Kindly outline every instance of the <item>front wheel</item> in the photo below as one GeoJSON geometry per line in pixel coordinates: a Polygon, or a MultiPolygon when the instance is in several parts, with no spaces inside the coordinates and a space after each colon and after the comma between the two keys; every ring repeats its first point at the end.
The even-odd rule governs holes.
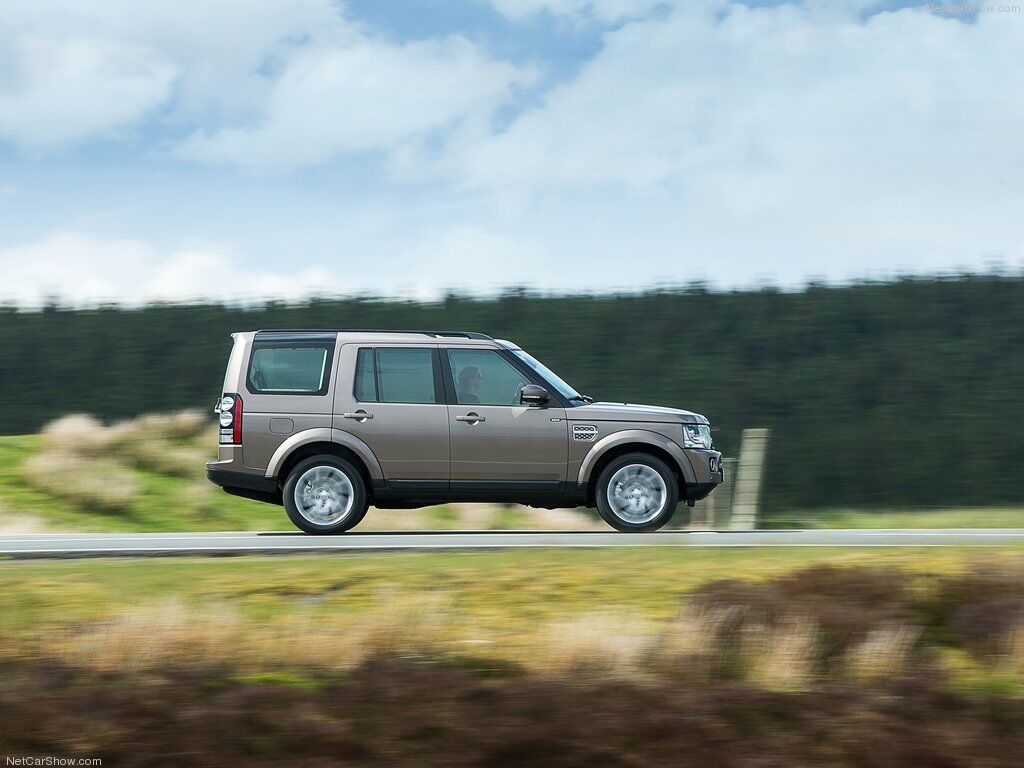
{"type": "Polygon", "coordinates": [[[621,532],[648,532],[657,530],[667,524],[673,515],[678,501],[678,486],[675,476],[665,462],[654,456],[642,453],[632,453],[616,458],[603,469],[598,478],[595,490],[595,499],[600,516],[610,525],[621,532]]]}
{"type": "Polygon", "coordinates": [[[359,523],[365,515],[368,507],[367,489],[361,473],[349,461],[335,456],[322,455],[309,458],[298,463],[289,474],[283,489],[283,502],[289,518],[296,527],[310,534],[332,534],[347,531],[359,523]]]}

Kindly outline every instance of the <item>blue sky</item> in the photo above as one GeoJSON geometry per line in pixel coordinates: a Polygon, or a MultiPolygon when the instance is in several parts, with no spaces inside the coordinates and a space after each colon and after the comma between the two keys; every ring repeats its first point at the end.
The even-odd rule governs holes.
{"type": "Polygon", "coordinates": [[[1024,99],[1024,14],[1018,6],[946,4],[942,7],[866,2],[749,3],[639,0],[295,0],[177,0],[131,4],[110,0],[5,0],[0,20],[0,299],[31,307],[52,295],[72,303],[204,298],[228,300],[361,293],[432,299],[450,289],[485,294],[518,284],[546,291],[633,290],[700,280],[724,288],[921,274],[1024,265],[1024,99]]]}

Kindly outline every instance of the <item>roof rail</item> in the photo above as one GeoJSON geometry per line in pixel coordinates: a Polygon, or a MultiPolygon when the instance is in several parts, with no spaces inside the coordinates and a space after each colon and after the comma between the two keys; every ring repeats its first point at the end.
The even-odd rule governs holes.
{"type": "Polygon", "coordinates": [[[491,336],[477,332],[441,331],[417,330],[373,329],[358,329],[344,328],[342,329],[261,329],[256,331],[257,334],[313,334],[336,333],[419,334],[434,337],[457,337],[482,340],[494,340],[491,336]]]}

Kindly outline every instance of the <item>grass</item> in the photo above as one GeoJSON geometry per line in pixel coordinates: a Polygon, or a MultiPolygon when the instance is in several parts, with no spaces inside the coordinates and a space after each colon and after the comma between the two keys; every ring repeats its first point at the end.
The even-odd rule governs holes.
{"type": "Polygon", "coordinates": [[[513,631],[517,625],[534,625],[540,619],[580,615],[626,605],[638,616],[663,621],[673,616],[682,598],[704,583],[735,576],[759,581],[811,565],[884,565],[915,573],[954,573],[967,569],[978,556],[1016,561],[1020,553],[1000,550],[981,555],[974,550],[954,548],[910,549],[840,549],[816,548],[715,549],[640,548],[607,550],[528,550],[304,556],[0,562],[0,615],[21,626],[47,626],[106,617],[138,601],[170,599],[231,605],[245,615],[265,617],[291,612],[360,614],[395,595],[445,595],[453,612],[480,626],[513,631]]]}
{"type": "MultiPolygon", "coordinates": [[[[204,663],[226,665],[244,675],[282,671],[304,675],[313,670],[349,670],[381,653],[432,657],[449,656],[478,669],[515,668],[555,676],[594,672],[629,677],[668,673],[694,680],[728,667],[756,686],[783,690],[803,688],[820,673],[826,658],[832,672],[864,683],[891,678],[906,667],[920,630],[905,620],[862,618],[855,603],[846,611],[867,628],[859,642],[846,649],[823,642],[829,620],[806,614],[798,596],[788,609],[797,611],[776,621],[734,611],[688,605],[692,594],[742,574],[743,582],[772,584],[793,574],[835,594],[836,587],[807,569],[821,566],[893,569],[914,593],[927,594],[940,579],[994,568],[1017,574],[1024,566],[1024,554],[1009,549],[981,552],[958,548],[869,550],[812,548],[682,550],[656,549],[497,551],[308,556],[0,562],[0,659],[43,658],[105,671],[204,663]]],[[[950,672],[965,690],[1016,688],[1022,677],[1020,634],[1008,636],[1007,663],[979,665],[972,655],[945,654],[950,672]]],[[[763,602],[757,593],[741,592],[727,600],[763,602]]],[[[862,581],[837,589],[853,597],[862,581]]]]}
{"type": "MultiPolygon", "coordinates": [[[[86,415],[66,416],[50,424],[37,436],[0,436],[0,529],[13,532],[45,529],[108,532],[134,532],[291,529],[282,508],[231,496],[206,481],[203,462],[216,454],[216,435],[205,413],[188,411],[174,414],[153,414],[107,426],[86,415]]],[[[442,505],[416,510],[370,510],[359,530],[538,529],[555,530],[608,529],[595,515],[569,510],[538,510],[512,505],[442,505]]],[[[903,528],[1024,527],[1024,508],[966,508],[909,510],[799,510],[771,515],[760,522],[764,528],[903,528]]],[[[672,527],[687,525],[687,509],[681,506],[672,527]]]]}
{"type": "Polygon", "coordinates": [[[763,521],[763,527],[774,528],[889,529],[898,528],[1024,528],[1024,508],[997,508],[963,507],[944,509],[871,510],[806,510],[774,514],[763,521]]]}
{"type": "MultiPolygon", "coordinates": [[[[131,502],[117,510],[82,502],[77,503],[60,492],[46,492],[45,478],[32,486],[26,481],[23,469],[25,461],[42,455],[42,437],[34,436],[0,436],[0,508],[11,514],[36,517],[54,529],[104,532],[123,531],[242,530],[282,529],[283,512],[277,507],[239,499],[220,492],[201,477],[202,466],[197,467],[196,477],[188,479],[137,467],[125,468],[140,489],[131,502]]],[[[51,483],[62,484],[62,478],[56,472],[51,483]]]]}
{"type": "MultiPolygon", "coordinates": [[[[281,507],[230,496],[206,481],[204,461],[216,455],[216,436],[194,412],[148,416],[106,427],[87,416],[69,416],[52,423],[38,436],[0,436],[0,531],[35,531],[48,528],[59,531],[132,532],[243,530],[280,530],[293,528],[281,507]],[[138,434],[149,436],[140,442],[138,434]]],[[[418,510],[370,510],[359,530],[532,529],[576,530],[603,527],[592,517],[565,510],[537,510],[515,505],[441,505],[418,510]]]]}

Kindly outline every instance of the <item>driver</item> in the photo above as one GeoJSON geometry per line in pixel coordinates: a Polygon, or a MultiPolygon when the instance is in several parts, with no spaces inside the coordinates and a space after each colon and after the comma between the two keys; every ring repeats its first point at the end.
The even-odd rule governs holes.
{"type": "Polygon", "coordinates": [[[475,366],[467,366],[460,371],[458,377],[458,398],[460,403],[467,404],[479,404],[480,400],[476,393],[484,383],[483,376],[479,368],[475,366]]]}

